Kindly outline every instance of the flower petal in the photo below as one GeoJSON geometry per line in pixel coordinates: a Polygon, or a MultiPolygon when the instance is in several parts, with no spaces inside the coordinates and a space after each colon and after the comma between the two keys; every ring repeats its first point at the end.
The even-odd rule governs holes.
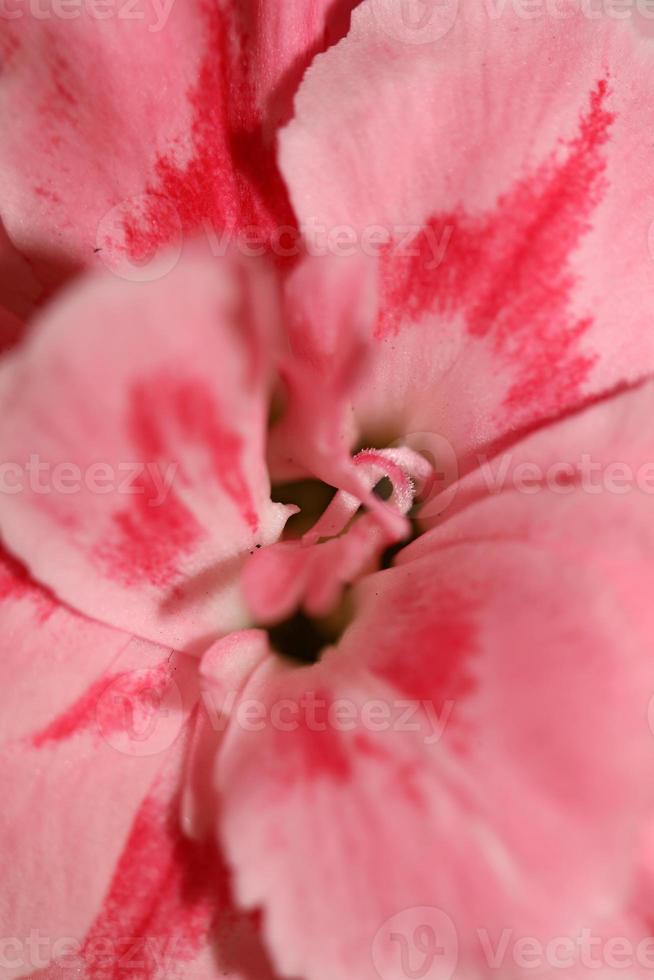
{"type": "Polygon", "coordinates": [[[108,11],[90,3],[67,6],[65,17],[58,15],[57,4],[43,5],[37,14],[26,4],[17,4],[0,23],[0,125],[4,134],[0,160],[4,194],[2,215],[14,240],[49,281],[56,283],[78,265],[132,268],[132,262],[150,258],[159,247],[198,227],[235,233],[253,225],[265,238],[280,224],[295,224],[275,162],[272,135],[278,118],[287,116],[291,90],[311,57],[331,39],[328,27],[335,21],[330,0],[303,5],[243,0],[121,3],[108,11]]]}
{"type": "Polygon", "coordinates": [[[537,419],[558,414],[622,381],[639,377],[654,368],[654,342],[648,324],[654,293],[650,239],[652,178],[646,134],[653,128],[651,89],[654,50],[647,40],[606,12],[590,17],[571,4],[555,17],[548,4],[525,18],[515,4],[481,4],[468,0],[437,5],[418,24],[396,0],[367,0],[353,13],[351,34],[312,65],[296,99],[296,117],[281,136],[281,160],[296,212],[315,246],[334,251],[339,227],[350,231],[349,246],[379,255],[381,297],[370,366],[352,399],[360,435],[393,438],[407,432],[436,432],[450,440],[463,462],[476,447],[537,419]]]}
{"type": "Polygon", "coordinates": [[[66,980],[72,968],[85,976],[119,980],[137,971],[141,980],[206,980],[217,975],[232,980],[246,980],[255,976],[264,980],[275,980],[260,939],[257,918],[240,912],[231,902],[229,872],[213,842],[194,843],[181,835],[178,820],[178,783],[180,772],[179,760],[177,765],[167,765],[137,811],[100,910],[82,942],[58,956],[52,966],[34,975],[39,980],[66,980]]]}
{"type": "Polygon", "coordinates": [[[185,261],[157,284],[141,284],[99,279],[78,288],[51,311],[5,370],[0,445],[4,464],[0,514],[8,546],[28,565],[32,574],[75,608],[113,626],[177,648],[188,647],[248,622],[238,587],[238,572],[244,555],[256,545],[276,541],[288,510],[271,502],[263,452],[271,377],[275,291],[259,267],[185,261]]]}
{"type": "MultiPolygon", "coordinates": [[[[216,784],[221,794],[220,826],[242,903],[265,908],[268,940],[280,970],[312,979],[399,977],[403,935],[414,969],[420,948],[409,945],[421,925],[445,928],[446,965],[474,977],[497,976],[480,943],[480,929],[496,944],[503,931],[544,941],[619,919],[636,874],[642,831],[649,825],[654,789],[650,778],[654,741],[647,720],[654,684],[651,644],[654,633],[651,492],[589,494],[573,481],[570,492],[487,495],[424,536],[402,554],[399,566],[366,578],[358,589],[356,617],[339,644],[312,669],[294,670],[269,659],[254,676],[233,719],[217,761],[216,784]]],[[[549,455],[570,450],[651,470],[654,444],[644,422],[654,410],[654,385],[647,385],[543,431],[514,458],[549,465],[549,455]]]]}
{"type": "Polygon", "coordinates": [[[366,260],[306,257],[288,277],[284,285],[285,328],[289,349],[281,370],[285,386],[285,411],[272,432],[269,453],[273,473],[281,480],[309,472],[334,485],[351,469],[350,448],[354,438],[348,402],[353,386],[366,366],[369,327],[374,318],[376,306],[375,271],[373,263],[366,260]]]}
{"type": "Polygon", "coordinates": [[[79,617],[29,580],[24,570],[4,554],[0,556],[0,620],[2,725],[0,750],[5,798],[0,834],[2,853],[11,856],[3,873],[0,910],[5,935],[13,938],[2,950],[6,976],[30,975],[67,949],[65,939],[81,941],[100,908],[136,814],[177,742],[197,695],[193,660],[79,617]]]}

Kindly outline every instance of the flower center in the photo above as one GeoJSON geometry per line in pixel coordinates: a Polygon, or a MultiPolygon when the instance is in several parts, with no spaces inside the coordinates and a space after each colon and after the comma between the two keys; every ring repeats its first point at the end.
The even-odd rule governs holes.
{"type": "Polygon", "coordinates": [[[315,663],[325,648],[335,642],[348,624],[352,614],[351,589],[359,578],[382,567],[386,557],[411,536],[412,526],[409,515],[415,499],[431,481],[432,467],[423,456],[406,447],[390,449],[365,449],[353,457],[351,475],[347,489],[335,489],[313,481],[285,488],[274,496],[285,502],[299,503],[300,509],[283,540],[254,554],[246,567],[244,579],[246,595],[257,623],[268,629],[272,646],[281,653],[301,663],[315,663]]]}

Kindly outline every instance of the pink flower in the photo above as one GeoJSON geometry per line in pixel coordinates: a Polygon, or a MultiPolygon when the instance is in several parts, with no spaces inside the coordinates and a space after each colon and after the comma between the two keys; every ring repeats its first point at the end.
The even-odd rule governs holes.
{"type": "MultiPolygon", "coordinates": [[[[468,2],[414,22],[391,0],[364,0],[345,38],[303,68],[345,28],[325,36],[328,4],[188,3],[176,5],[164,30],[125,21],[18,19],[6,31],[0,105],[13,127],[0,152],[6,183],[4,252],[54,300],[0,365],[2,729],[4,788],[0,961],[7,977],[174,978],[374,980],[522,977],[647,976],[651,911],[654,736],[648,723],[654,687],[652,381],[650,216],[652,48],[632,24],[569,5],[526,18],[516,9],[468,2]],[[272,257],[243,256],[253,229],[272,257]],[[215,235],[228,229],[229,249],[212,256],[215,235]],[[296,255],[282,254],[280,228],[287,228],[296,255]],[[121,275],[82,273],[101,264],[121,275]]],[[[17,334],[39,292],[32,281],[19,314],[1,293],[0,326],[17,334]]]]}

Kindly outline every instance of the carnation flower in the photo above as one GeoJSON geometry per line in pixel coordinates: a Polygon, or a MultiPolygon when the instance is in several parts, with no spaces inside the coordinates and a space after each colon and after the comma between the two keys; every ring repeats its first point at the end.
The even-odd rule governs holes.
{"type": "Polygon", "coordinates": [[[6,977],[364,980],[617,977],[651,972],[652,659],[654,342],[648,319],[653,277],[648,249],[652,46],[636,22],[565,1],[537,12],[467,0],[422,11],[388,0],[349,5],[182,1],[150,8],[154,19],[98,18],[88,4],[77,18],[11,16],[3,26],[0,111],[11,124],[0,151],[4,188],[0,331],[0,459],[3,815],[0,962],[6,977]]]}

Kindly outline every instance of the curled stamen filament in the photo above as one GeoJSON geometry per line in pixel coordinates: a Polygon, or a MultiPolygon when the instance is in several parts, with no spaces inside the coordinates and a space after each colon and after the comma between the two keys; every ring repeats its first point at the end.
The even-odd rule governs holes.
{"type": "Polygon", "coordinates": [[[360,498],[344,490],[339,491],[316,524],[301,538],[304,546],[316,544],[320,539],[334,537],[342,532],[362,504],[367,506],[389,533],[391,540],[400,540],[407,535],[409,528],[404,516],[411,508],[416,492],[420,490],[430,478],[432,469],[426,459],[407,447],[397,449],[363,450],[353,458],[353,463],[360,471],[363,492],[360,498]],[[386,477],[392,485],[392,494],[388,501],[383,501],[374,495],[373,488],[386,477]]]}
{"type": "Polygon", "coordinates": [[[250,607],[261,622],[279,621],[301,606],[310,615],[320,617],[328,614],[337,604],[344,587],[375,567],[385,548],[408,536],[410,526],[407,517],[416,495],[431,480],[432,468],[423,457],[407,448],[362,451],[353,458],[361,488],[360,496],[340,489],[317,523],[300,541],[281,541],[254,554],[245,569],[244,584],[250,607]],[[374,487],[385,477],[390,481],[393,491],[386,503],[374,494],[374,487]],[[369,510],[349,527],[349,523],[363,504],[369,510]]]}

